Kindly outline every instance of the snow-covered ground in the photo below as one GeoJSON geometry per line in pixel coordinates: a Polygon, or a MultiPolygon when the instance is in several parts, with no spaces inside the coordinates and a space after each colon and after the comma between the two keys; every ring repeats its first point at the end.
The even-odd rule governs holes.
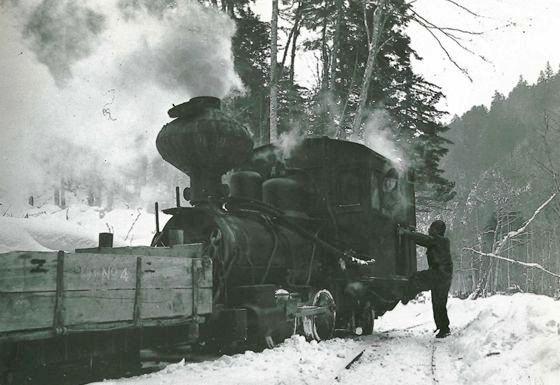
{"type": "Polygon", "coordinates": [[[259,353],[249,352],[200,363],[180,363],[171,365],[159,372],[128,379],[106,380],[102,385],[139,385],[236,384],[251,385],[264,384],[293,385],[346,384],[350,385],[363,384],[388,385],[401,384],[530,385],[560,385],[560,302],[547,297],[528,294],[516,294],[512,296],[495,296],[474,301],[468,300],[450,299],[448,306],[453,334],[444,340],[435,339],[432,332],[433,326],[430,301],[398,306],[377,321],[375,335],[351,339],[335,339],[319,343],[306,341],[301,337],[294,336],[276,348],[259,353]],[[364,355],[348,369],[343,368],[362,350],[364,355]]]}
{"type": "MultiPolygon", "coordinates": [[[[72,251],[77,248],[96,247],[98,240],[98,232],[109,232],[114,233],[114,246],[126,246],[149,245],[155,232],[155,215],[141,208],[136,209],[124,208],[107,211],[98,207],[90,207],[83,203],[72,205],[65,209],[49,204],[36,208],[30,206],[14,211],[13,216],[0,216],[0,253],[17,250],[39,251],[58,250],[72,251]]],[[[164,225],[169,216],[160,212],[160,225],[164,225]]]]}
{"type": "MultiPolygon", "coordinates": [[[[319,343],[306,341],[301,337],[293,337],[274,349],[258,353],[250,352],[199,363],[180,363],[171,365],[159,372],[129,379],[105,380],[104,385],[122,385],[247,384],[309,385],[328,384],[396,384],[535,385],[560,385],[560,302],[547,297],[528,294],[516,294],[512,296],[495,296],[474,301],[451,299],[448,305],[453,335],[443,340],[435,340],[432,331],[433,325],[430,301],[410,303],[406,306],[399,305],[376,322],[375,335],[351,339],[335,339],[319,343]],[[343,369],[361,351],[363,356],[349,369],[343,369]]],[[[125,208],[109,211],[83,204],[74,204],[65,210],[49,205],[10,212],[11,216],[0,216],[0,253],[15,250],[62,250],[71,251],[76,248],[97,246],[97,232],[109,231],[115,233],[115,245],[148,245],[154,233],[154,216],[143,209],[125,208]]],[[[162,215],[160,219],[162,226],[168,217],[162,215]]]]}

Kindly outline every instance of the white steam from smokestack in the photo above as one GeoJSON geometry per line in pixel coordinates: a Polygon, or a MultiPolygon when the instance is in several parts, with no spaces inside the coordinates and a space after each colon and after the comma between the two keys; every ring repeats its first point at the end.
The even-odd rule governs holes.
{"type": "Polygon", "coordinates": [[[0,65],[3,71],[0,87],[4,95],[0,100],[0,144],[2,148],[0,174],[0,194],[13,193],[20,196],[60,183],[60,177],[70,178],[95,176],[117,184],[128,177],[145,171],[146,160],[159,158],[155,146],[155,138],[159,130],[169,119],[165,113],[172,105],[200,95],[223,97],[234,90],[242,90],[242,84],[233,67],[231,39],[235,32],[235,24],[230,18],[211,7],[204,7],[196,1],[142,0],[79,1],[67,0],[12,0],[0,2],[0,65]]]}
{"type": "Polygon", "coordinates": [[[290,158],[291,154],[303,141],[305,137],[299,125],[294,125],[290,131],[285,132],[281,133],[275,145],[277,158],[283,162],[288,158],[290,158]]]}
{"type": "Polygon", "coordinates": [[[403,151],[397,144],[397,139],[395,134],[392,129],[393,125],[389,113],[383,108],[378,108],[371,112],[367,118],[363,135],[363,139],[359,139],[354,137],[350,140],[364,144],[371,149],[389,159],[397,170],[402,171],[405,167],[405,157],[403,151]]]}
{"type": "MultiPolygon", "coordinates": [[[[365,145],[369,148],[387,158],[398,171],[403,171],[407,165],[407,159],[393,129],[394,125],[389,113],[386,109],[379,107],[372,111],[368,114],[363,132],[349,137],[347,140],[365,145]]],[[[290,156],[293,151],[302,143],[305,137],[304,132],[299,125],[294,125],[291,130],[281,134],[278,140],[275,144],[277,149],[276,154],[279,160],[283,161],[290,156]]],[[[334,132],[328,132],[330,138],[334,138],[334,132]]]]}

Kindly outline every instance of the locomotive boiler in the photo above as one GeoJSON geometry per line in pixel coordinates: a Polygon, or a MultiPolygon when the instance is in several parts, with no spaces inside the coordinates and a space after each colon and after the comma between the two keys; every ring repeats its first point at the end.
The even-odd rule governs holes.
{"type": "Polygon", "coordinates": [[[415,245],[399,228],[415,226],[414,177],[412,170],[397,168],[387,159],[363,145],[325,137],[305,138],[288,150],[271,143],[254,149],[249,131],[221,110],[219,98],[197,97],[168,111],[173,120],[162,128],[155,143],[163,159],[190,176],[190,186],[184,190],[185,206],[177,198],[177,206],[162,211],[172,216],[147,247],[111,247],[110,242],[74,252],[13,252],[0,255],[3,262],[0,275],[0,377],[13,384],[40,368],[77,359],[106,378],[102,362],[137,361],[140,348],[180,342],[222,349],[271,347],[297,332],[318,341],[340,334],[372,334],[375,319],[396,306],[404,291],[408,276],[416,271],[415,245]]]}

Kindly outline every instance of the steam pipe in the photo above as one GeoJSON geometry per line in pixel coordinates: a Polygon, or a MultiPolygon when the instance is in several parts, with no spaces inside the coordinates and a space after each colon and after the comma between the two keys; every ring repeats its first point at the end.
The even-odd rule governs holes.
{"type": "MultiPolygon", "coordinates": [[[[308,240],[313,242],[330,252],[338,256],[344,260],[350,260],[355,262],[354,252],[350,250],[344,251],[319,238],[317,234],[312,233],[292,221],[281,211],[272,206],[266,204],[262,202],[239,198],[230,198],[226,202],[226,208],[228,208],[227,203],[234,203],[246,204],[264,212],[267,214],[272,216],[276,220],[308,240]]],[[[367,257],[371,262],[375,259],[367,257]]]]}

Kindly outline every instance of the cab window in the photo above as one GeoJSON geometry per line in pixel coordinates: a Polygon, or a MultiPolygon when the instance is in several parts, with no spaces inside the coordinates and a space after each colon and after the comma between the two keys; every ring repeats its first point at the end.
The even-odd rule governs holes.
{"type": "Polygon", "coordinates": [[[365,182],[362,170],[358,169],[352,169],[339,172],[337,180],[338,200],[338,205],[358,205],[361,203],[363,195],[365,182]]]}

